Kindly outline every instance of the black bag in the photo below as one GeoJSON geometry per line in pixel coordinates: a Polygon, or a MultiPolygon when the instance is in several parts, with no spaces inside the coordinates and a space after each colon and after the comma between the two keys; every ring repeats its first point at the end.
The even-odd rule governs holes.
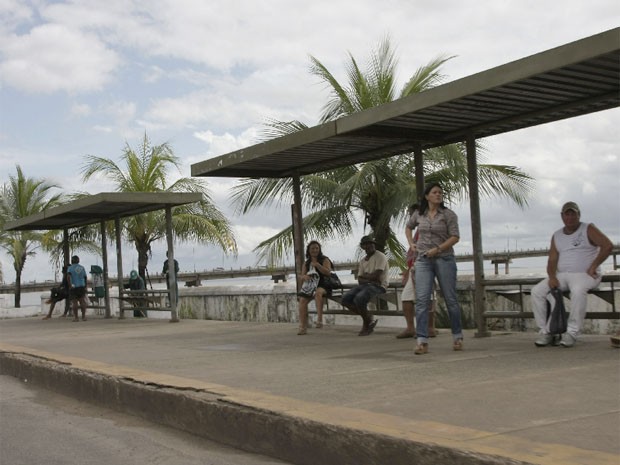
{"type": "Polygon", "coordinates": [[[338,288],[342,289],[342,284],[339,277],[338,276],[335,272],[331,272],[329,276],[324,278],[324,284],[331,289],[338,289],[338,288]]]}
{"type": "Polygon", "coordinates": [[[555,302],[552,309],[549,299],[547,302],[547,318],[549,329],[549,334],[554,335],[561,335],[567,331],[567,313],[564,305],[563,294],[561,290],[555,288],[550,291],[555,302]]]}

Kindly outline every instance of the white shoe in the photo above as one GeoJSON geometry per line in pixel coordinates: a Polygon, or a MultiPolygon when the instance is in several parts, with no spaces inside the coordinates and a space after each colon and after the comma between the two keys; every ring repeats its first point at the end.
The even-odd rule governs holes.
{"type": "Polygon", "coordinates": [[[555,340],[556,336],[549,334],[542,334],[540,338],[535,341],[535,345],[538,347],[544,347],[550,345],[557,345],[555,340]]]}
{"type": "Polygon", "coordinates": [[[560,346],[567,348],[573,347],[574,346],[576,341],[576,337],[569,333],[564,333],[562,336],[560,343],[560,346]]]}

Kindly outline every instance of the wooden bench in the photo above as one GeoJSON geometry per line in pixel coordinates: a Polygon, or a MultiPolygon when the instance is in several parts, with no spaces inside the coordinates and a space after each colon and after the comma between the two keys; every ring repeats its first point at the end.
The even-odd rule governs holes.
{"type": "MultiPolygon", "coordinates": [[[[403,287],[402,282],[389,282],[386,293],[380,294],[374,297],[369,303],[375,309],[368,309],[371,314],[379,316],[404,316],[400,307],[399,294],[403,287]],[[385,309],[387,303],[388,308],[390,304],[396,307],[395,309],[385,309]]],[[[342,304],[342,297],[345,292],[357,286],[357,283],[345,283],[341,289],[334,289],[331,296],[328,297],[324,309],[324,314],[339,315],[354,315],[354,313],[345,308],[342,304]],[[337,308],[333,308],[333,304],[337,304],[337,308]]],[[[315,311],[310,312],[315,314],[315,311]]]]}
{"type": "Polygon", "coordinates": [[[171,311],[171,307],[166,304],[169,297],[169,291],[166,289],[145,289],[143,290],[123,290],[118,298],[119,304],[120,319],[124,318],[124,311],[141,311],[145,317],[147,311],[171,311]]]}
{"type": "Polygon", "coordinates": [[[87,292],[87,301],[88,303],[87,308],[95,310],[97,315],[104,315],[105,311],[104,297],[97,297],[92,289],[87,292]]]}
{"type": "MultiPolygon", "coordinates": [[[[510,279],[496,279],[483,281],[487,292],[492,292],[499,296],[505,298],[518,305],[520,309],[519,311],[505,311],[487,310],[482,317],[487,318],[534,318],[533,312],[529,311],[524,311],[524,295],[531,295],[531,289],[543,278],[514,278],[510,279]],[[507,289],[506,286],[513,286],[507,289]]],[[[617,308],[615,297],[616,291],[620,290],[617,284],[620,282],[620,274],[604,274],[601,283],[598,287],[590,290],[589,294],[594,295],[606,301],[611,307],[611,311],[605,312],[586,312],[586,318],[593,319],[609,319],[611,320],[620,319],[620,313],[617,308]]],[[[563,294],[568,298],[570,298],[569,292],[563,294]]]]}

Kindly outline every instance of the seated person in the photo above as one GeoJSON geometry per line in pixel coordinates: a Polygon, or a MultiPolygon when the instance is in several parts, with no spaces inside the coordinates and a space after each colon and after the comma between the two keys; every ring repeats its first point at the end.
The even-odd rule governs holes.
{"type": "Polygon", "coordinates": [[[360,247],[365,250],[366,256],[360,261],[358,269],[358,285],[345,293],[342,298],[342,305],[349,310],[361,316],[363,321],[363,325],[361,330],[358,335],[365,336],[372,334],[376,325],[379,320],[373,320],[367,309],[368,302],[375,296],[386,292],[388,284],[387,278],[389,267],[387,257],[381,252],[376,250],[376,242],[369,236],[363,236],[360,242],[360,247]]]}
{"type": "MultiPolygon", "coordinates": [[[[67,266],[63,266],[62,271],[63,278],[60,286],[52,288],[50,298],[46,302],[47,304],[51,304],[47,315],[42,319],[44,320],[51,319],[56,303],[57,303],[65,299],[69,296],[69,285],[67,275],[67,266]]],[[[62,316],[66,317],[69,307],[67,306],[62,316]]]]}
{"type": "Polygon", "coordinates": [[[323,315],[324,297],[331,295],[331,288],[325,284],[325,279],[330,276],[332,268],[331,260],[322,254],[321,244],[317,241],[313,240],[308,243],[306,250],[306,260],[303,265],[301,277],[303,284],[299,293],[299,326],[298,335],[307,335],[308,305],[311,300],[315,299],[316,303],[317,317],[316,328],[322,328],[323,324],[323,315]]]}
{"type": "MultiPolygon", "coordinates": [[[[145,289],[145,285],[144,281],[140,275],[139,275],[135,269],[130,272],[129,289],[133,291],[137,290],[141,290],[145,289]]],[[[134,300],[133,303],[134,307],[141,306],[146,306],[146,301],[142,299],[139,300],[134,300]]],[[[145,316],[141,310],[134,310],[134,317],[141,317],[145,316]]],[[[131,295],[135,296],[136,294],[131,295]]]]}
{"type": "Polygon", "coordinates": [[[602,278],[600,266],[612,252],[613,244],[593,223],[580,222],[580,210],[576,202],[566,202],[561,209],[561,218],[564,225],[552,235],[547,266],[548,277],[536,285],[531,291],[532,305],[536,322],[542,335],[535,342],[536,346],[541,347],[558,344],[555,335],[550,334],[546,314],[547,297],[551,289],[557,288],[563,291],[571,291],[571,306],[567,331],[561,335],[560,347],[573,347],[581,330],[586,315],[587,295],[588,291],[598,286],[602,278]]]}

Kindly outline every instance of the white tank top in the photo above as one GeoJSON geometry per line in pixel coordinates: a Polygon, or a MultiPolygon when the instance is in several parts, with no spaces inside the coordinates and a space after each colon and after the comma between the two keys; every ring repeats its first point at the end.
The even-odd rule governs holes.
{"type": "Polygon", "coordinates": [[[594,260],[598,253],[599,248],[591,244],[588,238],[587,231],[589,223],[581,223],[578,228],[573,234],[564,234],[563,228],[555,232],[553,236],[554,243],[559,255],[557,272],[586,272],[594,260]]]}

